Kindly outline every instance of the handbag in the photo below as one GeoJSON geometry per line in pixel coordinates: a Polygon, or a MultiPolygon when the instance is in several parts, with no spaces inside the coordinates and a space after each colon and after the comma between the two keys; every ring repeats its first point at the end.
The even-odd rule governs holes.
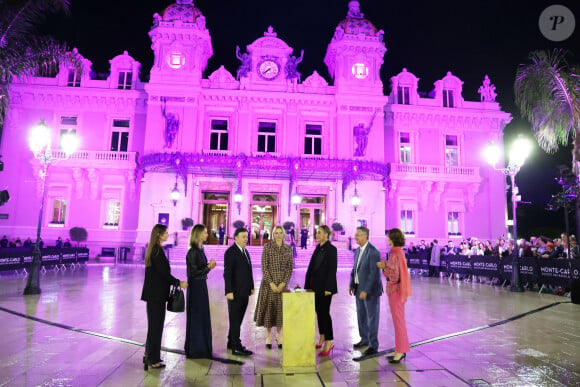
{"type": "Polygon", "coordinates": [[[183,291],[180,286],[173,285],[170,291],[169,298],[167,304],[167,310],[176,313],[180,312],[184,312],[185,308],[185,299],[183,291]]]}

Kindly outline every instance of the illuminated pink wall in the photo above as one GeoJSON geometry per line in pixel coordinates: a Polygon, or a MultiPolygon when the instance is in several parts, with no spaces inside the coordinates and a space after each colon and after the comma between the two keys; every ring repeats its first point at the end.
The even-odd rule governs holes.
{"type": "Polygon", "coordinates": [[[375,245],[385,248],[384,229],[401,226],[401,211],[412,211],[412,239],[448,239],[448,212],[458,212],[461,235],[493,239],[505,231],[505,186],[503,176],[485,165],[480,150],[491,140],[500,140],[503,128],[511,119],[492,98],[477,102],[463,101],[461,79],[449,73],[436,83],[433,97],[423,98],[418,95],[418,78],[405,69],[391,79],[391,93],[384,96],[380,71],[386,51],[383,32],[362,17],[356,2],[350,2],[347,18],[338,24],[324,60],[333,78],[332,86],[316,72],[298,77],[300,54],[269,29],[253,43],[240,42],[239,58],[247,54],[252,66],[231,72],[222,66],[203,80],[202,73],[213,52],[210,35],[201,12],[186,0],[154,16],[154,24],[150,32],[155,59],[149,84],[139,82],[140,65],[126,52],[111,60],[111,74],[107,80],[89,79],[89,60],[79,88],[68,85],[68,69],[62,68],[57,78],[34,78],[11,85],[12,101],[3,137],[2,152],[5,165],[1,184],[9,189],[12,198],[0,211],[9,217],[0,221],[0,234],[23,237],[34,235],[40,202],[38,166],[27,146],[28,129],[43,118],[54,130],[53,147],[56,151],[63,117],[77,117],[76,131],[81,140],[81,151],[50,167],[43,235],[49,244],[59,235],[66,237],[71,226],[87,227],[90,247],[125,245],[142,246],[160,213],[169,213],[171,230],[180,230],[180,218],[190,217],[196,222],[203,222],[203,193],[216,191],[230,193],[228,228],[235,219],[250,222],[252,193],[269,192],[277,194],[277,223],[300,220],[300,210],[290,200],[292,194],[326,197],[323,223],[341,222],[350,236],[360,220],[366,221],[375,245]],[[275,152],[258,152],[258,127],[261,120],[276,123],[275,152]],[[211,122],[217,118],[228,122],[228,150],[211,150],[211,122]],[[303,154],[307,124],[321,125],[321,155],[303,154]],[[110,151],[117,120],[129,121],[127,151],[110,151]],[[51,225],[52,201],[59,196],[68,201],[65,225],[51,225]],[[116,227],[105,227],[107,200],[121,201],[120,224],[116,227]],[[446,135],[457,139],[458,166],[446,166],[446,135]],[[366,147],[361,155],[355,128],[360,124],[368,131],[366,147]],[[401,132],[409,137],[410,160],[401,160],[401,132]],[[168,195],[177,180],[181,198],[174,206],[168,195]],[[132,79],[129,90],[119,89],[120,72],[132,79]],[[355,213],[350,201],[356,189],[362,201],[355,213]],[[233,196],[237,189],[244,195],[239,214],[233,196]],[[453,107],[443,107],[448,90],[453,90],[453,107]],[[408,96],[399,101],[399,86],[408,88],[408,96]],[[277,66],[277,75],[269,79],[268,66],[277,66]],[[168,131],[169,116],[177,120],[173,132],[168,131]]]}

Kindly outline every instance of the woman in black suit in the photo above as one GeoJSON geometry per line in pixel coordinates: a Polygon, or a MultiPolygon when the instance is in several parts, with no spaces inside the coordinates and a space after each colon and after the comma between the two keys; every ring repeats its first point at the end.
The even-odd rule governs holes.
{"type": "Polygon", "coordinates": [[[171,285],[180,286],[187,289],[187,282],[179,280],[171,275],[169,262],[162,247],[162,243],[168,239],[169,234],[165,225],[158,224],[153,227],[145,257],[145,276],[141,299],[147,302],[147,313],[148,327],[147,338],[145,346],[145,355],[143,359],[144,369],[147,370],[149,366],[152,368],[163,368],[165,366],[160,357],[160,352],[166,307],[166,303],[168,299],[171,285]]]}
{"type": "Polygon", "coordinates": [[[332,232],[328,226],[323,225],[318,227],[316,234],[316,241],[319,243],[314,251],[306,274],[305,285],[305,289],[309,289],[315,292],[315,309],[317,316],[320,337],[319,342],[315,347],[324,349],[319,353],[319,356],[328,356],[334,347],[332,323],[330,313],[330,307],[332,295],[337,293],[337,249],[329,241],[332,232]]]}
{"type": "Polygon", "coordinates": [[[208,273],[217,265],[215,260],[208,261],[203,248],[203,242],[207,241],[208,235],[207,228],[201,224],[197,224],[192,229],[189,240],[190,247],[186,257],[188,282],[187,297],[187,314],[186,327],[185,354],[187,358],[212,358],[212,334],[209,299],[207,284],[207,279],[208,273]]]}

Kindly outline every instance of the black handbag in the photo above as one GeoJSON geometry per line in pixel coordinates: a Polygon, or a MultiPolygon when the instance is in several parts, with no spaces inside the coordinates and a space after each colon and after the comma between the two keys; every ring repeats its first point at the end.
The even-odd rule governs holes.
{"type": "Polygon", "coordinates": [[[180,312],[184,312],[185,308],[185,299],[183,291],[180,286],[172,286],[167,304],[167,310],[176,313],[180,312]]]}

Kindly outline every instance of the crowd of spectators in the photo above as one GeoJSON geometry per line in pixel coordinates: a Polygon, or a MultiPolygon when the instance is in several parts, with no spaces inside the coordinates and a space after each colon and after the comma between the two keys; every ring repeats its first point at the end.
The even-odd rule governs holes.
{"type": "MultiPolygon", "coordinates": [[[[18,237],[9,240],[6,234],[0,240],[0,248],[19,248],[21,247],[26,248],[30,248],[34,247],[35,242],[29,237],[23,241],[18,237]]],[[[57,248],[68,248],[73,247],[69,239],[64,240],[59,236],[56,241],[54,246],[57,248]]],[[[44,241],[40,237],[39,243],[39,247],[42,248],[44,247],[44,241]]]]}
{"type": "MultiPolygon", "coordinates": [[[[519,239],[518,244],[518,257],[524,257],[557,258],[566,259],[569,257],[572,259],[580,259],[580,250],[575,235],[570,235],[570,239],[563,233],[559,238],[551,239],[547,237],[543,236],[536,237],[532,236],[529,241],[524,239],[519,239]]],[[[493,255],[501,257],[512,255],[515,248],[514,240],[501,237],[494,243],[489,240],[479,240],[476,236],[462,240],[450,240],[443,246],[439,249],[441,255],[463,255],[467,256],[476,255],[493,255]]],[[[411,242],[407,247],[406,251],[410,253],[419,252],[425,249],[429,255],[435,245],[439,242],[435,239],[427,245],[425,240],[420,240],[419,244],[415,245],[411,242]]]]}

